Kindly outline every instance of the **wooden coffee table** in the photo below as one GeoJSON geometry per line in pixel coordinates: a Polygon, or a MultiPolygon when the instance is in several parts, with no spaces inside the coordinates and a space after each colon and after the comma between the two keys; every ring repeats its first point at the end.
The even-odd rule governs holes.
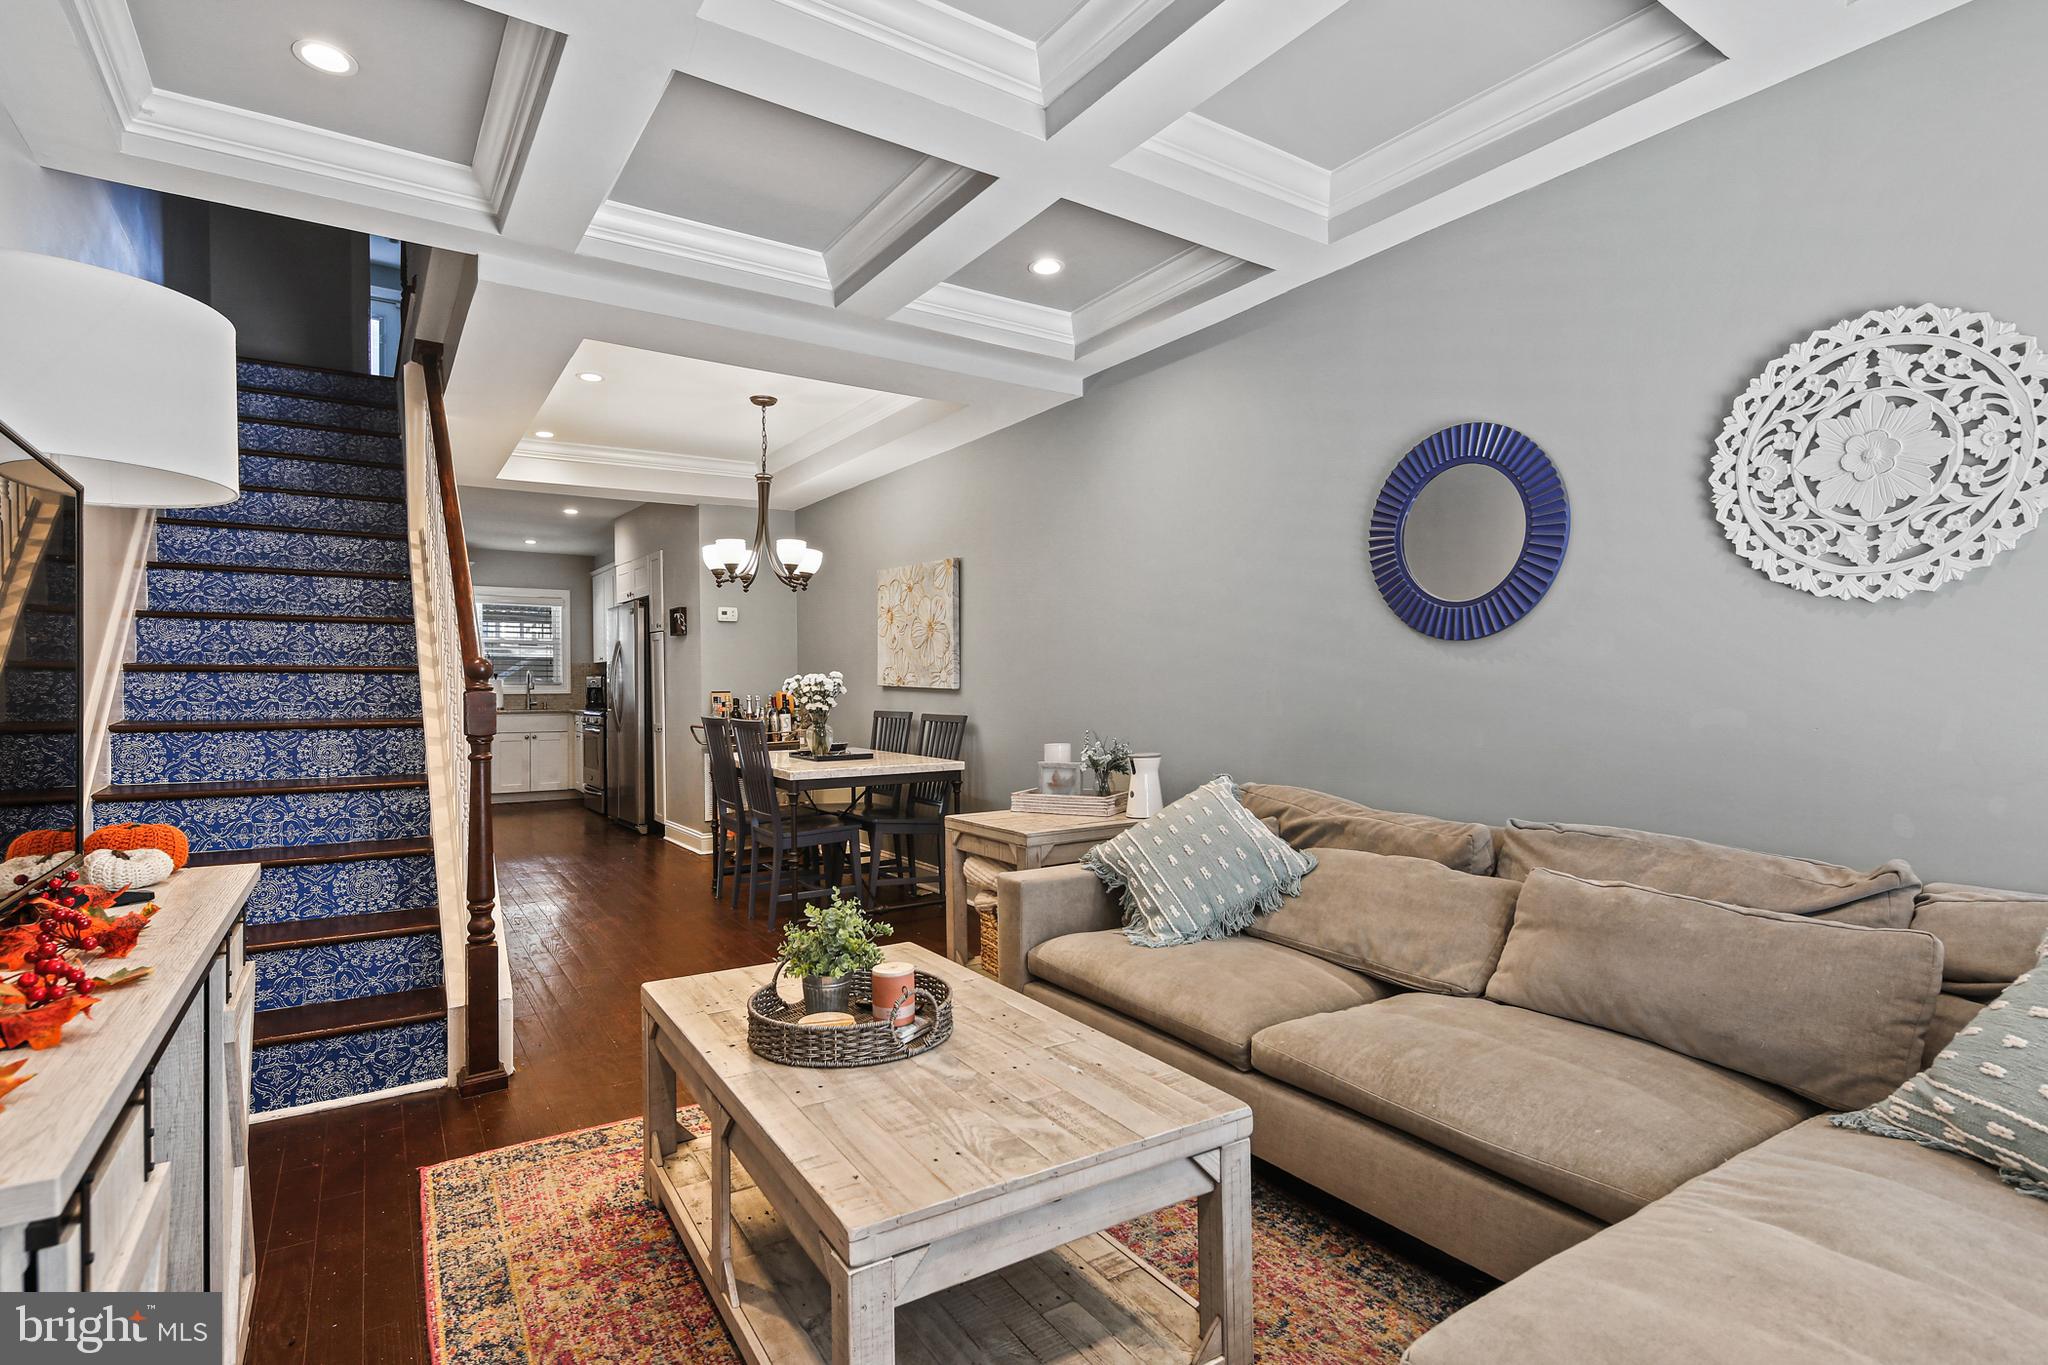
{"type": "Polygon", "coordinates": [[[745,1001],[771,974],[767,965],[643,985],[647,1194],[667,1211],[742,1353],[754,1365],[830,1361],[838,1365],[904,1362],[1140,1360],[1248,1365],[1251,1359],[1250,1110],[1236,1099],[939,955],[907,945],[888,950],[951,984],[955,1023],[952,1039],[917,1058],[839,1071],[789,1067],[762,1060],[747,1048],[745,1001]],[[1199,1298],[1193,1298],[1101,1232],[1125,1220],[1190,1198],[1199,1200],[1199,1298]],[[675,1116],[679,1077],[710,1120],[708,1139],[684,1130],[675,1116]]]}

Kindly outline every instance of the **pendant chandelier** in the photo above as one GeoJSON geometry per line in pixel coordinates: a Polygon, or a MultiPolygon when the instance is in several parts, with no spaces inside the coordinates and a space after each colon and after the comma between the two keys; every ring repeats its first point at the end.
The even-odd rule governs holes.
{"type": "Polygon", "coordinates": [[[765,563],[777,579],[794,591],[804,590],[822,563],[822,551],[808,546],[804,540],[792,537],[775,540],[771,554],[769,543],[769,505],[772,477],[767,470],[767,410],[778,401],[773,395],[755,395],[749,400],[759,408],[761,417],[761,461],[757,475],[757,520],[751,544],[736,537],[723,538],[702,547],[702,559],[719,588],[737,581],[748,592],[761,565],[765,563]]]}

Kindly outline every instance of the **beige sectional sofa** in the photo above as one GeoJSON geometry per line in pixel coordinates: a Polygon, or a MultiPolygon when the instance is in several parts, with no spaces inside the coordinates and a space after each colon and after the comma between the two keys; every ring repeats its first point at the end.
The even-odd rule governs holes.
{"type": "Polygon", "coordinates": [[[1379,811],[1299,788],[1248,786],[1243,800],[1288,842],[1319,854],[1301,896],[1238,937],[1157,950],[1131,946],[1100,880],[1080,866],[1003,875],[997,889],[1004,982],[1241,1097],[1255,1109],[1254,1154],[1507,1283],[1413,1344],[1416,1363],[1907,1360],[1957,1349],[1974,1360],[2038,1359],[2048,1325],[2048,1203],[2014,1194],[1988,1166],[1911,1144],[1833,1128],[1822,1115],[1883,1098],[2029,965],[2048,926],[2048,896],[1921,883],[1903,862],[1863,871],[1624,830],[1521,822],[1502,828],[1379,811]]]}

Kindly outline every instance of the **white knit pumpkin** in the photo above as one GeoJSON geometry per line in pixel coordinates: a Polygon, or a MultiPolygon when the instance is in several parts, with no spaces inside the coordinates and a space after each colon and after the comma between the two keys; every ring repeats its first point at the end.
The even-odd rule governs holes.
{"type": "Polygon", "coordinates": [[[154,886],[168,878],[175,869],[171,854],[155,848],[138,848],[133,850],[100,849],[86,854],[83,861],[83,877],[86,882],[111,889],[142,889],[154,886]]]}

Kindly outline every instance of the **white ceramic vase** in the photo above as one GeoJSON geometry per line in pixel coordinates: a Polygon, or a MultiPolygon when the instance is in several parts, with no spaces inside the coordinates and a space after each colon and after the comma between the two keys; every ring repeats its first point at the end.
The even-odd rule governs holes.
{"type": "Polygon", "coordinates": [[[1126,812],[1129,817],[1141,819],[1157,814],[1162,805],[1159,771],[1162,755],[1155,753],[1139,753],[1131,755],[1133,767],[1126,812]]]}

